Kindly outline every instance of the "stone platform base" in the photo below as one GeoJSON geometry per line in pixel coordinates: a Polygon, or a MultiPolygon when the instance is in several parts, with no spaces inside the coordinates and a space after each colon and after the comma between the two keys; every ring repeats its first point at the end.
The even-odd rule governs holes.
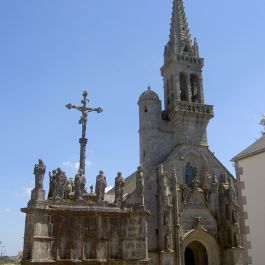
{"type": "Polygon", "coordinates": [[[32,264],[37,265],[72,265],[76,264],[81,265],[125,265],[148,265],[149,263],[149,259],[144,260],[137,261],[131,260],[65,260],[47,261],[43,260],[43,261],[21,260],[21,265],[28,265],[32,264]]]}

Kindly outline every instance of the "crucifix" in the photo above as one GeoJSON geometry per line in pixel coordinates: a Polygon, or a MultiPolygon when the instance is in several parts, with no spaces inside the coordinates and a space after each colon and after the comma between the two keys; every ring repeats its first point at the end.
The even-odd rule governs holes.
{"type": "Polygon", "coordinates": [[[81,101],[82,105],[81,106],[77,106],[73,105],[70,103],[66,105],[66,108],[71,109],[76,109],[80,111],[82,115],[78,123],[82,125],[82,136],[79,140],[80,146],[80,158],[79,169],[82,169],[84,175],[85,175],[85,171],[86,151],[86,147],[87,141],[86,134],[87,120],[89,111],[90,112],[95,112],[100,113],[103,111],[100,107],[96,108],[91,108],[87,107],[87,105],[89,102],[89,100],[87,98],[88,94],[87,91],[84,91],[83,94],[83,98],[81,101]]]}

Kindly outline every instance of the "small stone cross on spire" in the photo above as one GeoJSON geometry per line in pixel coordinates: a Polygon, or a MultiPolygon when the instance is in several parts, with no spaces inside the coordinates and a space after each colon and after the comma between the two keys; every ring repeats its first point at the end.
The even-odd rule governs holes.
{"type": "Polygon", "coordinates": [[[100,113],[103,111],[100,107],[96,108],[91,108],[87,107],[87,105],[89,102],[89,100],[87,98],[88,94],[87,91],[84,91],[83,94],[83,98],[81,101],[82,105],[81,106],[77,106],[73,105],[70,103],[66,105],[66,108],[71,109],[76,109],[80,111],[82,115],[78,123],[82,125],[82,136],[79,140],[80,146],[80,160],[79,169],[82,169],[84,175],[85,175],[85,171],[86,151],[86,147],[87,141],[86,134],[87,120],[89,111],[90,112],[94,112],[100,113]]]}

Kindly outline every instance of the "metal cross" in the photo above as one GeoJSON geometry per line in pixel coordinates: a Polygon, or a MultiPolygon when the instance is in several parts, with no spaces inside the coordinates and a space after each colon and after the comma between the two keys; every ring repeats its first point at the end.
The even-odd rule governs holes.
{"type": "Polygon", "coordinates": [[[88,108],[87,105],[89,102],[89,100],[87,98],[88,94],[87,91],[84,91],[83,94],[83,98],[81,101],[82,105],[81,106],[77,106],[73,105],[70,103],[66,105],[66,108],[71,109],[75,109],[79,110],[82,114],[81,119],[80,117],[79,124],[83,125],[82,126],[82,136],[79,140],[80,146],[80,160],[79,169],[82,169],[83,171],[84,176],[85,175],[85,171],[86,151],[86,143],[87,145],[86,131],[87,123],[88,113],[96,111],[97,113],[101,113],[103,111],[100,107],[98,108],[88,108]]]}

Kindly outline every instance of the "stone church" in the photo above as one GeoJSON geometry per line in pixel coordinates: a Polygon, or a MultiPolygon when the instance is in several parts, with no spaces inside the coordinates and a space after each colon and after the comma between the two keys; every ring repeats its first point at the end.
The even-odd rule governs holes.
{"type": "Polygon", "coordinates": [[[34,169],[36,183],[28,206],[22,209],[26,214],[23,260],[22,264],[116,264],[185,265],[246,265],[240,225],[241,214],[238,200],[237,183],[234,178],[209,149],[206,130],[209,120],[214,117],[213,106],[205,104],[202,72],[204,61],[200,56],[198,42],[191,38],[182,0],[173,0],[173,8],[169,40],[164,49],[164,63],[160,71],[164,81],[164,110],[158,95],[150,88],[141,94],[138,102],[139,110],[140,168],[124,181],[120,172],[115,180],[115,188],[106,194],[104,185],[105,177],[101,171],[97,177],[95,193],[92,186],[89,194],[84,188],[85,184],[84,168],[81,167],[74,180],[68,180],[60,168],[50,172],[50,191],[46,200],[42,183],[46,167],[41,159],[34,169]]]}

